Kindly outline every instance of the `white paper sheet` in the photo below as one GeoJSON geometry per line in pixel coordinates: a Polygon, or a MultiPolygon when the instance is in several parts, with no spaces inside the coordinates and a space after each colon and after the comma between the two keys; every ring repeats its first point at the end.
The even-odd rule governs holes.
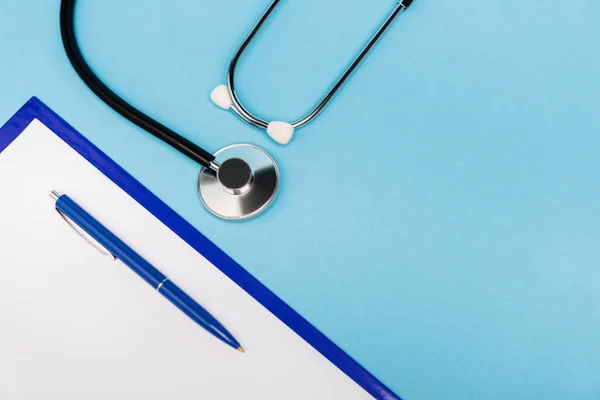
{"type": "Polygon", "coordinates": [[[366,392],[107,178],[36,119],[0,156],[0,340],[0,399],[4,400],[209,399],[371,399],[366,392]],[[223,344],[194,323],[119,261],[114,262],[102,255],[76,234],[54,210],[50,189],[66,193],[205,307],[230,330],[247,351],[242,354],[223,344]]]}

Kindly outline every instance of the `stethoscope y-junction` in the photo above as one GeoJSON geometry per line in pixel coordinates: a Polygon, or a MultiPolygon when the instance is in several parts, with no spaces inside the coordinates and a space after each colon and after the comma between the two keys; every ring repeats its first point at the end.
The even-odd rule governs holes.
{"type": "MultiPolygon", "coordinates": [[[[74,25],[76,0],[61,0],[60,23],[63,45],[69,60],[82,81],[103,101],[117,112],[130,121],[171,146],[203,167],[198,177],[198,189],[201,201],[210,212],[223,219],[238,220],[250,218],[264,211],[273,201],[279,188],[280,176],[276,162],[266,151],[256,146],[247,144],[234,144],[219,150],[212,154],[139,110],[119,96],[100,80],[87,63],[78,45],[74,25]]],[[[257,128],[266,130],[273,139],[282,144],[287,144],[291,139],[295,130],[309,123],[321,113],[398,15],[411,4],[413,0],[404,0],[400,2],[353,62],[326,95],[311,112],[301,119],[292,123],[277,121],[268,122],[250,113],[240,102],[235,91],[234,77],[237,64],[241,56],[281,0],[274,0],[244,41],[231,62],[228,77],[228,84],[217,87],[210,96],[214,102],[221,107],[232,111],[249,124],[257,128]]]]}

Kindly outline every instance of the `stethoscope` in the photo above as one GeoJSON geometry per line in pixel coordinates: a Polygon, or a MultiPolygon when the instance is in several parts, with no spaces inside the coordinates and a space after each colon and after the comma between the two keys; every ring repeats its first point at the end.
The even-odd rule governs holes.
{"type": "MultiPolygon", "coordinates": [[[[258,215],[272,204],[279,188],[280,174],[276,162],[264,149],[248,144],[234,144],[223,148],[212,154],[132,106],[103,83],[92,70],[81,53],[76,37],[74,24],[75,0],[62,0],[60,12],[61,36],[66,53],[73,67],[81,79],[100,99],[117,112],[130,121],[171,146],[202,166],[198,179],[198,189],[200,198],[205,207],[216,216],[229,220],[243,220],[258,215]]],[[[228,85],[221,85],[212,92],[211,99],[222,108],[230,110],[250,125],[265,130],[277,143],[286,144],[292,139],[294,131],[315,119],[331,101],[397,16],[411,4],[413,0],[402,0],[394,9],[369,42],[316,107],[302,119],[292,123],[277,121],[267,122],[251,114],[240,102],[235,91],[234,77],[237,64],[241,56],[280,1],[274,0],[244,41],[232,60],[228,72],[228,85]]]]}

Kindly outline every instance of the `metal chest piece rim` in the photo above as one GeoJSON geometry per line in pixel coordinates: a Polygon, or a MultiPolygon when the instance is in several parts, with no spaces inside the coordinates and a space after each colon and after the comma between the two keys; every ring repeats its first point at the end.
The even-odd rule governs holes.
{"type": "Polygon", "coordinates": [[[254,145],[248,144],[235,144],[222,148],[215,153],[215,163],[219,165],[216,173],[208,168],[203,168],[200,172],[198,179],[198,191],[200,199],[207,210],[217,217],[228,220],[244,220],[252,218],[262,213],[273,203],[279,188],[280,176],[279,169],[274,159],[264,150],[254,145]]]}

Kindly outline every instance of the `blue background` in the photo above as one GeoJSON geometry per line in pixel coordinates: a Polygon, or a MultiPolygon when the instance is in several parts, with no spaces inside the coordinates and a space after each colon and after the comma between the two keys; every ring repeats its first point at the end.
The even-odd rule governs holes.
{"type": "MultiPolygon", "coordinates": [[[[297,134],[290,146],[281,147],[210,103],[208,95],[223,80],[230,57],[269,1],[194,1],[130,0],[78,1],[78,32],[84,52],[99,75],[128,100],[188,137],[212,150],[234,142],[251,142],[267,148],[279,162],[283,178],[280,196],[268,213],[250,222],[233,224],[217,220],[201,208],[195,189],[197,166],[109,110],[78,80],[63,53],[58,28],[58,0],[0,1],[0,120],[5,121],[31,96],[35,94],[401,396],[407,399],[600,399],[600,171],[597,164],[600,147],[600,3],[595,0],[504,2],[418,0],[395,24],[355,76],[321,117],[297,134]]],[[[297,119],[312,107],[394,4],[394,0],[308,0],[284,2],[240,64],[237,83],[240,97],[249,108],[268,119],[297,119]]]]}

